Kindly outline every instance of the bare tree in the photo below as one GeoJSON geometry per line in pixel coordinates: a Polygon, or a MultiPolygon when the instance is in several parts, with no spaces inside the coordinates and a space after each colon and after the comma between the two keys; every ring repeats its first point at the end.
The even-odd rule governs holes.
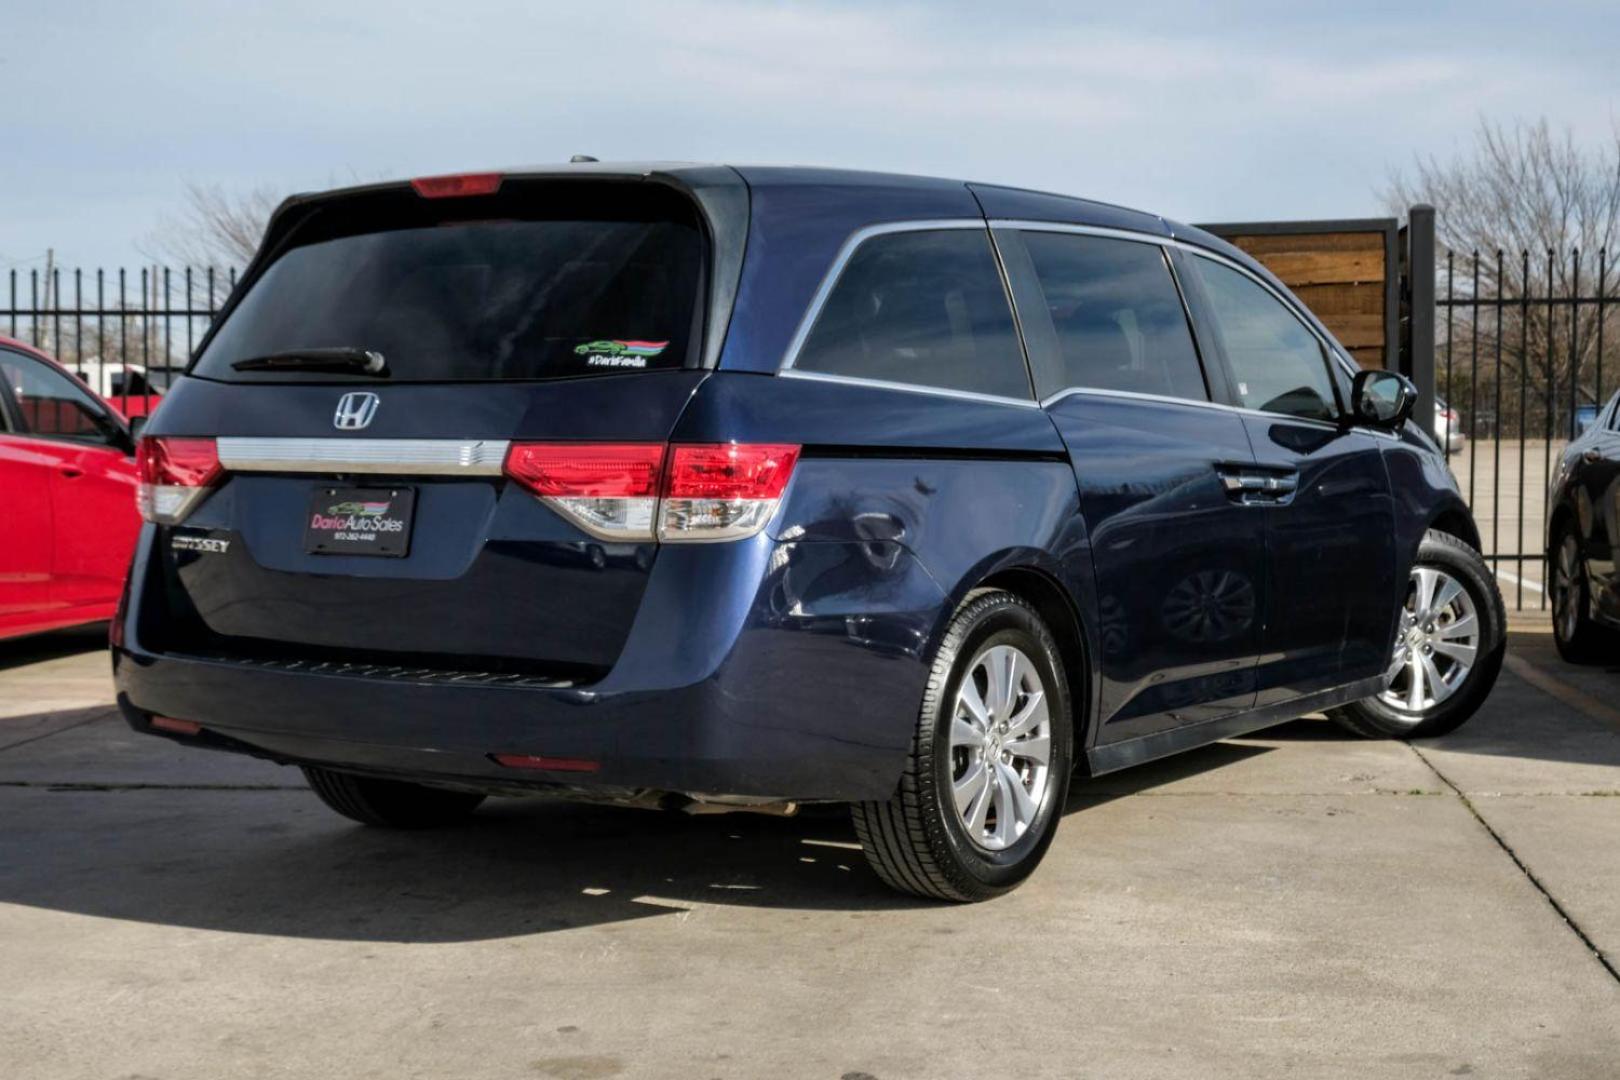
{"type": "Polygon", "coordinates": [[[233,269],[245,265],[257,250],[270,215],[281,200],[281,194],[269,186],[259,186],[244,192],[229,191],[219,185],[188,183],[185,188],[183,206],[177,216],[161,218],[159,228],[142,246],[143,253],[159,260],[200,268],[233,269]]]}
{"type": "Polygon", "coordinates": [[[1554,432],[1553,414],[1603,394],[1610,380],[1597,381],[1600,365],[1620,377],[1620,334],[1616,334],[1616,304],[1605,305],[1606,334],[1599,334],[1599,305],[1569,303],[1574,296],[1612,295],[1620,237],[1620,121],[1598,145],[1581,145],[1569,128],[1557,133],[1543,120],[1505,125],[1481,120],[1470,151],[1449,161],[1419,157],[1409,171],[1394,172],[1381,196],[1392,213],[1403,214],[1415,203],[1428,202],[1436,208],[1437,239],[1442,249],[1438,288],[1441,297],[1513,301],[1509,304],[1442,309],[1439,318],[1440,365],[1447,397],[1497,395],[1505,383],[1510,390],[1501,410],[1528,424],[1554,432]],[[1519,412],[1513,388],[1528,383],[1526,410],[1519,412]]]}
{"type": "Polygon", "coordinates": [[[1620,235],[1620,122],[1616,122],[1608,142],[1592,148],[1580,146],[1569,128],[1555,134],[1544,118],[1534,123],[1519,123],[1509,128],[1481,120],[1472,152],[1445,163],[1431,156],[1417,159],[1410,173],[1394,173],[1382,195],[1389,208],[1400,213],[1419,201],[1436,207],[1438,242],[1458,252],[1554,252],[1566,255],[1576,249],[1592,254],[1603,248],[1613,250],[1620,235]]]}

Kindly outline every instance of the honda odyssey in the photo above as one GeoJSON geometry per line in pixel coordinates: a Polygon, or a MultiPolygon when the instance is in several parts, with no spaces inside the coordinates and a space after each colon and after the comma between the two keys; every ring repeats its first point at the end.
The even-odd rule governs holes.
{"type": "Polygon", "coordinates": [[[315,793],[337,812],[373,826],[426,826],[461,820],[489,795],[542,794],[666,809],[787,813],[808,803],[846,804],[875,873],[895,888],[950,901],[988,898],[1024,880],[1053,841],[1072,772],[1100,774],[1323,710],[1362,736],[1408,738],[1450,731],[1480,706],[1502,663],[1505,618],[1470,516],[1432,438],[1409,421],[1416,391],[1398,374],[1360,370],[1309,311],[1253,259],[1202,231],[1104,203],[990,185],[819,169],[586,164],[379,184],[290,199],[274,216],[260,251],[140,441],[142,532],[113,649],[120,707],[135,730],[302,767],[315,793]]]}

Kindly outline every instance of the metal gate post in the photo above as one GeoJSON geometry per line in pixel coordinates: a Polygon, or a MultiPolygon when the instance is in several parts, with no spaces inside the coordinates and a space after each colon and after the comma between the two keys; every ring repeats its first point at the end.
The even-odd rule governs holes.
{"type": "Polygon", "coordinates": [[[1424,430],[1435,436],[1436,371],[1435,366],[1435,211],[1431,205],[1417,204],[1410,207],[1407,228],[1408,321],[1405,351],[1401,358],[1401,371],[1414,381],[1419,390],[1414,418],[1424,430]]]}

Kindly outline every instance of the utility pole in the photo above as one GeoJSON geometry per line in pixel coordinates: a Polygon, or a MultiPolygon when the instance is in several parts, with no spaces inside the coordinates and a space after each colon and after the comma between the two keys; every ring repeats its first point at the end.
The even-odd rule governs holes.
{"type": "Polygon", "coordinates": [[[50,337],[51,321],[43,314],[52,308],[54,265],[54,248],[47,248],[44,273],[44,300],[40,311],[35,313],[34,317],[40,327],[39,339],[42,343],[42,350],[48,353],[55,353],[50,337]]]}

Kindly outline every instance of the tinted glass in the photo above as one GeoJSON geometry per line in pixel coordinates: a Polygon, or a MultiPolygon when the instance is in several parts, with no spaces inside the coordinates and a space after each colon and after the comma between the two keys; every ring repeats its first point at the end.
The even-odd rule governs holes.
{"type": "MultiPolygon", "coordinates": [[[[604,204],[602,199],[575,207],[535,197],[532,202],[545,205],[545,220],[500,219],[421,221],[423,213],[407,202],[400,215],[364,219],[365,232],[320,227],[272,263],[229,315],[198,361],[193,373],[218,379],[355,379],[355,375],[234,371],[235,361],[304,349],[357,348],[383,353],[393,381],[531,380],[682,367],[695,336],[703,270],[703,239],[694,219],[668,208],[604,204]]],[[[499,209],[525,211],[506,202],[499,209]]]]}
{"type": "Polygon", "coordinates": [[[1219,336],[1231,368],[1239,403],[1248,408],[1318,419],[1334,419],[1337,414],[1334,392],[1320,342],[1286,306],[1246,275],[1206,258],[1188,260],[1196,266],[1211,302],[1219,336]]]}
{"type": "Polygon", "coordinates": [[[884,234],[870,238],[856,250],[824,305],[794,365],[800,370],[1029,399],[1031,392],[1010,309],[985,230],[959,229],[884,234]]]}
{"type": "Polygon", "coordinates": [[[1060,345],[1064,386],[1116,390],[1207,400],[1205,384],[1181,300],[1159,246],[1098,237],[1032,231],[1023,236],[1047,302],[1060,345]]]}
{"type": "Polygon", "coordinates": [[[22,425],[22,431],[43,436],[106,441],[114,429],[99,404],[72,379],[30,358],[7,352],[0,352],[0,371],[12,393],[22,425]]]}

